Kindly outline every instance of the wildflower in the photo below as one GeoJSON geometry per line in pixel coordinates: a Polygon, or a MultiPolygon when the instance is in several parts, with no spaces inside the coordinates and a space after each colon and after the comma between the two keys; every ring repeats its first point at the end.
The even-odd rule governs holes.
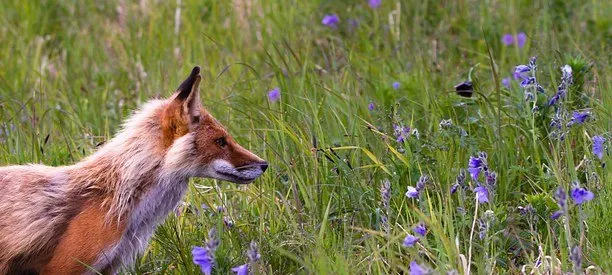
{"type": "Polygon", "coordinates": [[[417,130],[419,129],[414,128],[413,130],[412,128],[411,134],[417,138],[418,140],[420,136],[420,135],[419,131],[417,130]]]}
{"type": "Polygon", "coordinates": [[[495,172],[493,171],[485,171],[485,177],[487,185],[492,187],[495,186],[495,185],[497,181],[497,176],[495,172]]]}
{"type": "Polygon", "coordinates": [[[582,124],[587,121],[586,120],[590,118],[591,114],[589,111],[580,112],[576,111],[575,110],[572,114],[572,118],[571,119],[568,123],[568,127],[574,124],[582,124]]]}
{"type": "Polygon", "coordinates": [[[380,188],[381,198],[381,203],[383,208],[388,209],[389,207],[390,195],[391,197],[390,190],[390,182],[388,179],[384,179],[386,180],[383,180],[380,188]]]}
{"type": "Polygon", "coordinates": [[[561,81],[557,89],[557,93],[549,100],[548,105],[550,106],[554,105],[566,96],[568,90],[570,85],[573,83],[573,79],[572,72],[573,72],[572,67],[568,65],[564,65],[561,69],[562,73],[561,81]]]}
{"type": "Polygon", "coordinates": [[[261,258],[261,254],[259,252],[257,244],[255,241],[251,241],[249,248],[247,251],[247,255],[249,259],[250,262],[253,263],[257,262],[261,258]]]}
{"type": "Polygon", "coordinates": [[[524,46],[526,42],[527,37],[525,33],[523,32],[521,32],[517,34],[515,38],[517,46],[522,49],[524,46]]]}
{"type": "Polygon", "coordinates": [[[406,138],[410,135],[410,127],[401,127],[397,125],[394,125],[394,135],[396,136],[396,140],[399,144],[400,143],[404,142],[406,138]]]}
{"type": "Polygon", "coordinates": [[[400,87],[400,83],[396,81],[397,82],[393,82],[392,85],[392,87],[396,90],[398,90],[400,87]]]}
{"type": "Polygon", "coordinates": [[[234,222],[232,218],[228,216],[224,216],[223,219],[224,224],[229,228],[233,228],[234,224],[234,222]]]}
{"type": "Polygon", "coordinates": [[[452,121],[452,119],[442,119],[439,124],[439,128],[442,129],[449,129],[453,126],[452,121]]]}
{"type": "Polygon", "coordinates": [[[516,80],[522,80],[527,77],[525,74],[526,73],[531,71],[531,69],[526,65],[519,65],[515,67],[515,69],[513,75],[516,80]]]}
{"type": "Polygon", "coordinates": [[[407,247],[413,247],[419,240],[420,239],[410,234],[407,234],[407,235],[403,241],[403,245],[407,247]]]}
{"type": "Polygon", "coordinates": [[[374,9],[379,7],[380,6],[382,1],[380,0],[369,0],[368,3],[370,7],[374,9]]]}
{"type": "Polygon", "coordinates": [[[513,44],[514,42],[514,38],[512,34],[504,34],[502,37],[502,42],[505,46],[509,46],[513,44]]]}
{"type": "Polygon", "coordinates": [[[247,251],[247,255],[249,259],[249,263],[244,264],[239,266],[233,267],[231,270],[237,274],[235,275],[248,275],[249,273],[249,266],[253,265],[260,259],[261,255],[259,254],[256,242],[252,241],[248,250],[247,251]]]}
{"type": "Polygon", "coordinates": [[[472,179],[477,180],[481,172],[481,171],[486,170],[488,169],[486,163],[486,157],[482,157],[478,156],[478,157],[471,156],[469,160],[468,166],[468,170],[472,178],[472,179]]]}
{"type": "Polygon", "coordinates": [[[214,254],[219,244],[219,241],[215,230],[214,228],[209,231],[208,240],[205,247],[199,247],[197,246],[192,249],[193,262],[200,267],[202,272],[206,275],[210,275],[212,271],[212,268],[214,264],[214,254]]]}
{"type": "Polygon", "coordinates": [[[237,275],[248,275],[248,264],[242,264],[244,265],[237,266],[232,268],[231,270],[237,275]]]}
{"type": "Polygon", "coordinates": [[[383,209],[381,216],[381,222],[382,228],[386,231],[384,232],[389,232],[388,217],[390,198],[391,194],[390,193],[390,182],[388,179],[384,179],[386,180],[383,180],[380,188],[382,209],[383,209]]]}
{"type": "Polygon", "coordinates": [[[593,142],[593,145],[592,150],[594,155],[597,156],[600,160],[603,159],[603,152],[604,144],[606,140],[605,138],[599,135],[597,135],[592,138],[593,142]]]}
{"type": "Polygon", "coordinates": [[[373,111],[375,109],[375,105],[372,101],[370,104],[369,102],[368,109],[369,111],[373,111]]]}
{"type": "Polygon", "coordinates": [[[427,231],[427,229],[424,223],[418,223],[413,229],[414,232],[419,235],[424,237],[426,235],[427,231]]]}
{"type": "Polygon", "coordinates": [[[581,254],[581,250],[579,246],[575,246],[570,252],[570,259],[574,264],[575,267],[580,268],[581,268],[582,264],[581,254]]]}
{"type": "Polygon", "coordinates": [[[340,22],[339,17],[335,14],[326,14],[322,20],[322,24],[332,28],[336,28],[338,23],[340,22]]]}
{"type": "Polygon", "coordinates": [[[197,246],[192,249],[193,262],[197,265],[200,266],[202,273],[206,275],[210,275],[212,271],[212,269],[214,262],[214,258],[211,254],[209,250],[203,247],[197,247],[197,246]]]}
{"type": "Polygon", "coordinates": [[[562,187],[558,187],[556,191],[555,192],[555,197],[560,208],[565,209],[567,196],[564,189],[562,187]]]}
{"type": "Polygon", "coordinates": [[[269,101],[271,102],[275,102],[279,100],[281,95],[280,93],[280,89],[277,87],[269,91],[268,96],[269,101]]]}
{"type": "Polygon", "coordinates": [[[576,187],[571,190],[571,196],[575,203],[579,205],[583,203],[591,200],[594,198],[594,194],[590,191],[584,188],[578,187],[576,187]]]}
{"type": "Polygon", "coordinates": [[[465,169],[461,168],[459,171],[459,173],[456,178],[455,185],[454,183],[451,187],[451,194],[453,194],[457,191],[459,187],[463,187],[461,188],[465,189],[465,182],[466,178],[465,169]]]}
{"type": "Polygon", "coordinates": [[[484,219],[478,219],[478,227],[479,227],[478,231],[479,235],[479,239],[482,240],[485,238],[488,231],[488,226],[484,219]]]}
{"type": "Polygon", "coordinates": [[[555,220],[562,216],[564,212],[561,210],[559,210],[555,212],[549,217],[553,220],[555,220]]]}
{"type": "Polygon", "coordinates": [[[423,275],[428,274],[427,270],[423,267],[419,265],[418,265],[416,261],[412,261],[409,266],[410,268],[410,275],[423,275]]]}
{"type": "Polygon", "coordinates": [[[480,204],[489,202],[489,198],[488,197],[489,193],[486,187],[482,186],[477,186],[479,187],[474,188],[474,193],[475,191],[477,200],[480,204]]]}
{"type": "Polygon", "coordinates": [[[409,198],[418,198],[420,193],[415,187],[409,186],[407,188],[406,196],[409,198]]]}
{"type": "Polygon", "coordinates": [[[511,81],[510,77],[505,77],[507,78],[502,79],[502,85],[508,89],[512,88],[511,87],[511,81]]]}
{"type": "Polygon", "coordinates": [[[419,191],[424,189],[427,182],[428,184],[429,180],[429,176],[427,175],[421,175],[416,185],[416,189],[420,190],[419,191]]]}

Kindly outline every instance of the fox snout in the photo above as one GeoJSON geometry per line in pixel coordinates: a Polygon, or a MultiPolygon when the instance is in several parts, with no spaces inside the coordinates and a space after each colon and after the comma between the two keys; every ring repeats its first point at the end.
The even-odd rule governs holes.
{"type": "Polygon", "coordinates": [[[268,166],[268,163],[264,161],[259,161],[249,164],[237,167],[233,166],[232,164],[227,161],[223,160],[217,160],[212,163],[212,168],[215,173],[211,176],[216,179],[228,181],[240,184],[247,184],[252,182],[263,174],[266,170],[268,166]]]}

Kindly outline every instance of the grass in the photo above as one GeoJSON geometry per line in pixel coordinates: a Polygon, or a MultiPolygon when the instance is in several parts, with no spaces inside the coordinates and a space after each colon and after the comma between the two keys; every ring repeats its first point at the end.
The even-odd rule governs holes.
{"type": "MultiPolygon", "coordinates": [[[[441,273],[456,269],[462,274],[519,274],[522,267],[530,272],[538,258],[554,264],[553,271],[603,273],[612,272],[612,245],[610,168],[591,153],[592,135],[603,135],[610,141],[611,105],[610,45],[611,39],[610,1],[411,1],[384,1],[378,9],[369,8],[366,1],[177,1],[26,1],[5,0],[0,10],[0,164],[33,163],[60,165],[76,162],[114,134],[122,120],[148,98],[169,96],[194,65],[203,66],[202,101],[244,146],[266,159],[272,165],[264,176],[249,187],[194,178],[183,204],[159,227],[149,248],[127,274],[191,274],[199,272],[191,259],[191,247],[204,244],[210,228],[216,228],[222,241],[216,255],[215,274],[229,274],[230,268],[247,262],[245,251],[252,240],[258,243],[262,258],[251,270],[264,274],[380,274],[407,273],[411,260],[441,273]],[[563,64],[573,65],[574,81],[565,104],[567,110],[590,110],[594,117],[587,123],[570,127],[563,141],[551,136],[550,120],[555,110],[544,103],[556,92],[563,64]],[[467,168],[469,158],[481,150],[488,153],[489,167],[499,175],[491,203],[476,205],[472,190],[476,183],[468,179],[469,189],[449,194],[460,168],[467,168]],[[540,109],[534,116],[516,80],[509,89],[501,85],[502,78],[511,77],[515,65],[526,64],[531,56],[538,56],[538,80],[546,92],[536,97],[540,109]],[[552,220],[548,217],[557,209],[553,193],[559,185],[568,189],[575,180],[595,193],[595,199],[579,208],[571,205],[568,219],[552,220]],[[425,222],[429,233],[413,248],[402,247],[402,240],[417,222],[425,222]],[[403,195],[424,173],[432,177],[418,201],[403,195]],[[527,33],[526,47],[506,46],[500,41],[503,33],[527,33]],[[454,94],[454,85],[467,80],[470,69],[475,92],[471,99],[454,94]],[[419,137],[410,135],[403,144],[395,141],[393,124],[418,129],[419,137]],[[582,264],[577,270],[569,258],[568,241],[582,248],[582,264]],[[380,185],[385,178],[391,182],[389,209],[381,205],[380,185]],[[341,21],[336,29],[321,25],[321,18],[327,13],[337,13],[341,21]],[[276,86],[281,89],[281,101],[269,102],[266,93],[276,86]],[[448,130],[438,128],[441,119],[451,119],[454,126],[448,130]],[[531,214],[521,215],[520,206],[536,209],[531,214]],[[389,230],[384,230],[384,217],[388,219],[389,230]],[[368,103],[375,103],[374,111],[368,111],[368,103]],[[399,90],[392,87],[392,82],[400,82],[399,90]]],[[[535,272],[546,273],[545,263],[535,272]]]]}

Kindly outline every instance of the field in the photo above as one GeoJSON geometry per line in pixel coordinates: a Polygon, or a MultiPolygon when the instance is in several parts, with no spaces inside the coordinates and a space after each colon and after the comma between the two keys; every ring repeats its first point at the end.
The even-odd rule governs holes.
{"type": "Polygon", "coordinates": [[[416,265],[434,274],[603,274],[612,273],[612,186],[610,178],[611,75],[612,2],[601,0],[577,1],[397,1],[293,1],[265,0],[199,1],[194,0],[30,1],[5,0],[0,6],[0,165],[34,163],[70,165],[92,152],[117,132],[123,120],[148,99],[170,96],[195,65],[202,65],[201,99],[207,109],[227,127],[240,144],[270,162],[268,171],[252,184],[243,186],[207,179],[193,179],[183,203],[156,232],[150,246],[134,266],[126,267],[124,274],[199,274],[201,268],[192,260],[192,250],[210,241],[209,232],[214,228],[220,241],[212,274],[230,274],[233,267],[248,263],[247,250],[253,240],[262,257],[248,266],[254,274],[420,274],[416,265]],[[469,79],[472,86],[457,93],[455,86],[469,79]],[[418,224],[427,227],[423,237],[413,230],[418,224]]]}

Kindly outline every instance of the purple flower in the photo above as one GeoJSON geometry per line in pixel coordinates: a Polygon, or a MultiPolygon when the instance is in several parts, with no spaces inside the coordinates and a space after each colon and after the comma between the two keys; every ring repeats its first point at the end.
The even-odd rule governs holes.
{"type": "Polygon", "coordinates": [[[410,275],[424,275],[428,272],[415,261],[412,261],[409,266],[410,268],[410,275]]]}
{"type": "Polygon", "coordinates": [[[571,190],[571,196],[575,203],[579,205],[583,203],[591,200],[594,198],[594,194],[590,191],[584,188],[578,187],[576,187],[571,190]]]}
{"type": "Polygon", "coordinates": [[[592,138],[593,142],[593,146],[592,148],[593,154],[597,156],[600,160],[603,159],[604,142],[607,140],[603,137],[599,135],[597,135],[592,138]]]}
{"type": "Polygon", "coordinates": [[[525,33],[523,32],[521,32],[517,34],[515,39],[518,47],[522,49],[524,46],[526,42],[527,37],[525,33]]]}
{"type": "Polygon", "coordinates": [[[553,220],[555,220],[562,216],[564,212],[561,210],[559,210],[555,212],[549,217],[553,220]]]}
{"type": "Polygon", "coordinates": [[[237,266],[232,268],[231,270],[237,275],[248,275],[248,264],[242,264],[244,265],[237,266]]]}
{"type": "Polygon", "coordinates": [[[420,239],[410,234],[407,234],[407,235],[403,241],[403,245],[407,247],[413,247],[419,240],[420,239]]]}
{"type": "Polygon", "coordinates": [[[570,121],[569,123],[568,121],[568,126],[570,126],[577,123],[578,124],[582,124],[590,117],[591,113],[588,111],[581,112],[575,111],[572,113],[572,117],[570,121]]]}
{"type": "Polygon", "coordinates": [[[582,264],[581,251],[580,247],[579,246],[575,246],[570,252],[570,260],[575,264],[573,265],[581,269],[582,264]]]}
{"type": "Polygon", "coordinates": [[[573,83],[572,68],[572,67],[566,64],[562,67],[561,68],[562,74],[561,81],[557,89],[557,93],[549,100],[548,105],[550,106],[554,105],[560,100],[564,98],[570,85],[573,83]]]}
{"type": "Polygon", "coordinates": [[[562,187],[558,187],[554,194],[558,204],[560,208],[565,209],[567,196],[565,191],[562,187]]]}
{"type": "Polygon", "coordinates": [[[409,198],[418,198],[420,193],[415,187],[409,186],[407,188],[407,192],[404,194],[409,198]]]}
{"type": "Polygon", "coordinates": [[[261,257],[257,244],[255,241],[251,241],[249,248],[247,251],[247,255],[249,259],[250,262],[253,263],[258,262],[261,257]]]}
{"type": "Polygon", "coordinates": [[[493,171],[485,171],[485,177],[487,185],[491,187],[495,186],[495,185],[497,181],[497,176],[495,172],[493,171]]]}
{"type": "Polygon", "coordinates": [[[418,223],[413,229],[413,231],[417,234],[421,236],[425,236],[427,232],[426,225],[425,227],[424,223],[418,223]]]}
{"type": "Polygon", "coordinates": [[[205,247],[197,247],[197,246],[192,249],[193,262],[200,267],[202,272],[206,275],[210,275],[212,271],[212,268],[214,264],[214,254],[219,244],[219,241],[215,230],[214,228],[209,231],[208,237],[208,241],[206,243],[205,247]]]}
{"type": "Polygon", "coordinates": [[[400,87],[400,83],[396,81],[397,82],[393,82],[392,85],[392,87],[396,90],[398,90],[400,87]]]}
{"type": "Polygon", "coordinates": [[[523,80],[528,77],[524,74],[531,71],[531,69],[526,65],[519,65],[517,66],[516,66],[513,74],[514,78],[518,80],[523,80]]]}
{"type": "Polygon", "coordinates": [[[471,156],[469,160],[468,169],[469,172],[472,178],[472,179],[477,180],[482,170],[484,170],[486,166],[485,162],[479,157],[475,157],[471,156]]]}
{"type": "Polygon", "coordinates": [[[460,185],[456,183],[452,185],[450,189],[450,193],[453,194],[457,191],[460,186],[458,186],[460,185]]]}
{"type": "Polygon", "coordinates": [[[327,16],[326,14],[322,20],[322,24],[327,26],[329,27],[336,28],[338,23],[340,22],[339,17],[335,14],[328,14],[327,16]]]}
{"type": "Polygon", "coordinates": [[[280,89],[277,87],[269,91],[268,96],[269,101],[271,102],[275,102],[279,100],[281,95],[280,93],[280,89]]]}
{"type": "Polygon", "coordinates": [[[514,38],[512,34],[504,34],[502,37],[502,42],[505,46],[509,46],[513,44],[514,42],[514,38]]]}
{"type": "Polygon", "coordinates": [[[416,189],[420,191],[424,189],[427,182],[429,182],[429,176],[425,175],[421,175],[416,185],[416,189]]]}
{"type": "Polygon", "coordinates": [[[397,125],[394,125],[394,134],[396,137],[396,141],[400,143],[404,142],[406,138],[410,135],[410,127],[401,127],[397,125]]]}
{"type": "Polygon", "coordinates": [[[369,102],[368,109],[369,111],[373,111],[375,109],[375,105],[372,101],[370,104],[369,102]]]}
{"type": "Polygon", "coordinates": [[[477,200],[480,204],[489,202],[488,195],[489,193],[486,187],[482,186],[479,186],[473,189],[476,194],[477,200]]]}
{"type": "Polygon", "coordinates": [[[212,271],[212,268],[214,264],[214,259],[212,255],[210,255],[210,252],[207,248],[203,247],[197,247],[197,246],[192,249],[193,262],[197,265],[200,266],[202,273],[206,275],[210,275],[212,271]]]}
{"type": "Polygon", "coordinates": [[[511,87],[511,78],[509,77],[507,77],[502,80],[502,85],[508,89],[512,88],[511,87]]]}
{"type": "Polygon", "coordinates": [[[368,3],[370,7],[374,9],[379,7],[380,6],[382,1],[380,0],[369,0],[368,3]]]}

